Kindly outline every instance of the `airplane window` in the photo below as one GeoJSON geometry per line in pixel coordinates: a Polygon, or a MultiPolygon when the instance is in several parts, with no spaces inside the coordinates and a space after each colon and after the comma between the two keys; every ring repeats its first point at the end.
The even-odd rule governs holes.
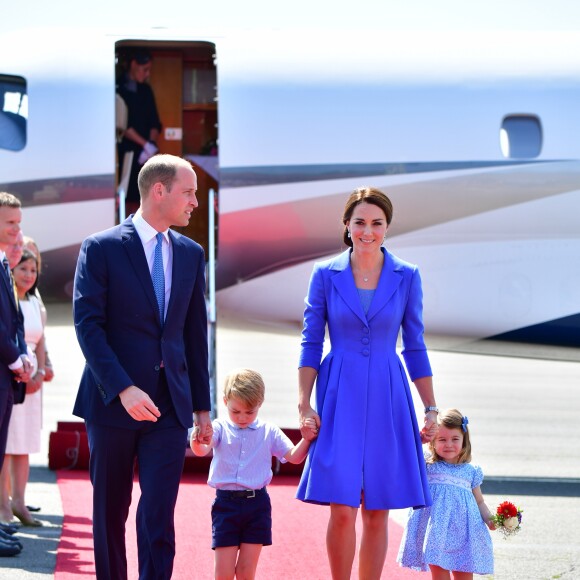
{"type": "Polygon", "coordinates": [[[540,120],[536,115],[522,115],[508,115],[503,119],[500,131],[500,145],[503,156],[507,158],[533,158],[540,155],[542,144],[542,128],[540,120]]]}
{"type": "Polygon", "coordinates": [[[21,77],[5,75],[0,74],[0,149],[5,149],[13,151],[17,151],[21,150],[25,147],[27,134],[28,100],[26,85],[26,81],[21,77]]]}

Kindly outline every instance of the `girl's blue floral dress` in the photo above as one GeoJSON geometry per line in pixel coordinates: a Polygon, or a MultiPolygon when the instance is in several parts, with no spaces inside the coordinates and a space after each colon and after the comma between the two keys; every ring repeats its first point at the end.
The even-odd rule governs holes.
{"type": "Polygon", "coordinates": [[[421,571],[429,571],[429,563],[447,570],[470,572],[482,575],[493,573],[493,551],[491,538],[487,527],[480,514],[472,489],[481,485],[484,477],[481,468],[468,463],[454,464],[439,461],[427,464],[427,476],[433,500],[433,506],[415,510],[410,509],[397,559],[402,566],[421,571]]]}

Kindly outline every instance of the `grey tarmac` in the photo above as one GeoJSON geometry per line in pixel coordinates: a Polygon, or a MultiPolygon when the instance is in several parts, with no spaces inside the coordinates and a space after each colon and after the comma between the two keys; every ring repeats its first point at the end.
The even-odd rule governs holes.
{"type": "MultiPolygon", "coordinates": [[[[524,509],[522,532],[506,540],[494,533],[495,575],[488,577],[498,580],[563,580],[580,578],[580,390],[580,349],[547,347],[427,336],[439,408],[455,406],[469,417],[474,461],[482,466],[485,476],[483,491],[491,510],[507,498],[524,509]]],[[[46,580],[54,577],[54,569],[63,516],[55,474],[48,469],[48,437],[58,421],[78,420],[72,416],[72,407],[84,361],[76,341],[69,304],[50,304],[48,308],[47,344],[56,369],[55,381],[45,385],[43,443],[41,452],[31,456],[31,477],[27,492],[27,502],[43,507],[36,516],[46,524],[41,528],[22,528],[18,535],[24,545],[23,553],[13,558],[0,558],[0,577],[18,580],[46,580]]],[[[219,390],[226,374],[235,367],[253,367],[265,377],[267,397],[261,412],[262,417],[288,428],[297,426],[297,363],[301,330],[295,325],[273,327],[231,319],[220,319],[217,332],[217,382],[219,390]]],[[[400,509],[390,514],[396,522],[403,523],[407,513],[400,509]]],[[[416,398],[416,410],[421,411],[420,401],[416,398]]],[[[391,545],[390,555],[399,547],[391,545]]],[[[417,578],[429,578],[426,573],[417,578]]]]}

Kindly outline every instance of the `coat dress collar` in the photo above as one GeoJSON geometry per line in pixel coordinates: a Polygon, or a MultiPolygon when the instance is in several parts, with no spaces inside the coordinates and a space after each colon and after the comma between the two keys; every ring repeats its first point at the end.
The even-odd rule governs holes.
{"type": "Polygon", "coordinates": [[[383,246],[381,250],[384,255],[384,262],[376,290],[367,315],[364,313],[355,283],[354,276],[350,263],[351,249],[347,250],[330,261],[329,269],[338,273],[332,277],[332,281],[337,291],[344,301],[365,325],[386,305],[398,288],[402,279],[402,266],[395,262],[394,258],[383,246]]]}

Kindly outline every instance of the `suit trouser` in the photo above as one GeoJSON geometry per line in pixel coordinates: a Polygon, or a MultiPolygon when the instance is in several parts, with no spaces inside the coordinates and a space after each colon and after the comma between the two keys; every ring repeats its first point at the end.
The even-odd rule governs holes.
{"type": "Polygon", "coordinates": [[[135,459],[137,461],[141,497],[138,504],[136,521],[139,562],[139,578],[143,580],[170,579],[172,573],[175,550],[174,511],[184,462],[187,431],[178,421],[172,407],[164,409],[159,405],[162,414],[157,422],[143,422],[143,426],[135,430],[99,425],[86,421],[90,450],[90,475],[93,486],[93,526],[96,575],[99,580],[125,580],[127,576],[127,565],[125,545],[125,524],[128,516],[133,484],[135,459]]]}
{"type": "Polygon", "coordinates": [[[2,469],[6,448],[9,424],[13,406],[13,388],[11,384],[5,389],[0,389],[0,470],[2,469]]]}

